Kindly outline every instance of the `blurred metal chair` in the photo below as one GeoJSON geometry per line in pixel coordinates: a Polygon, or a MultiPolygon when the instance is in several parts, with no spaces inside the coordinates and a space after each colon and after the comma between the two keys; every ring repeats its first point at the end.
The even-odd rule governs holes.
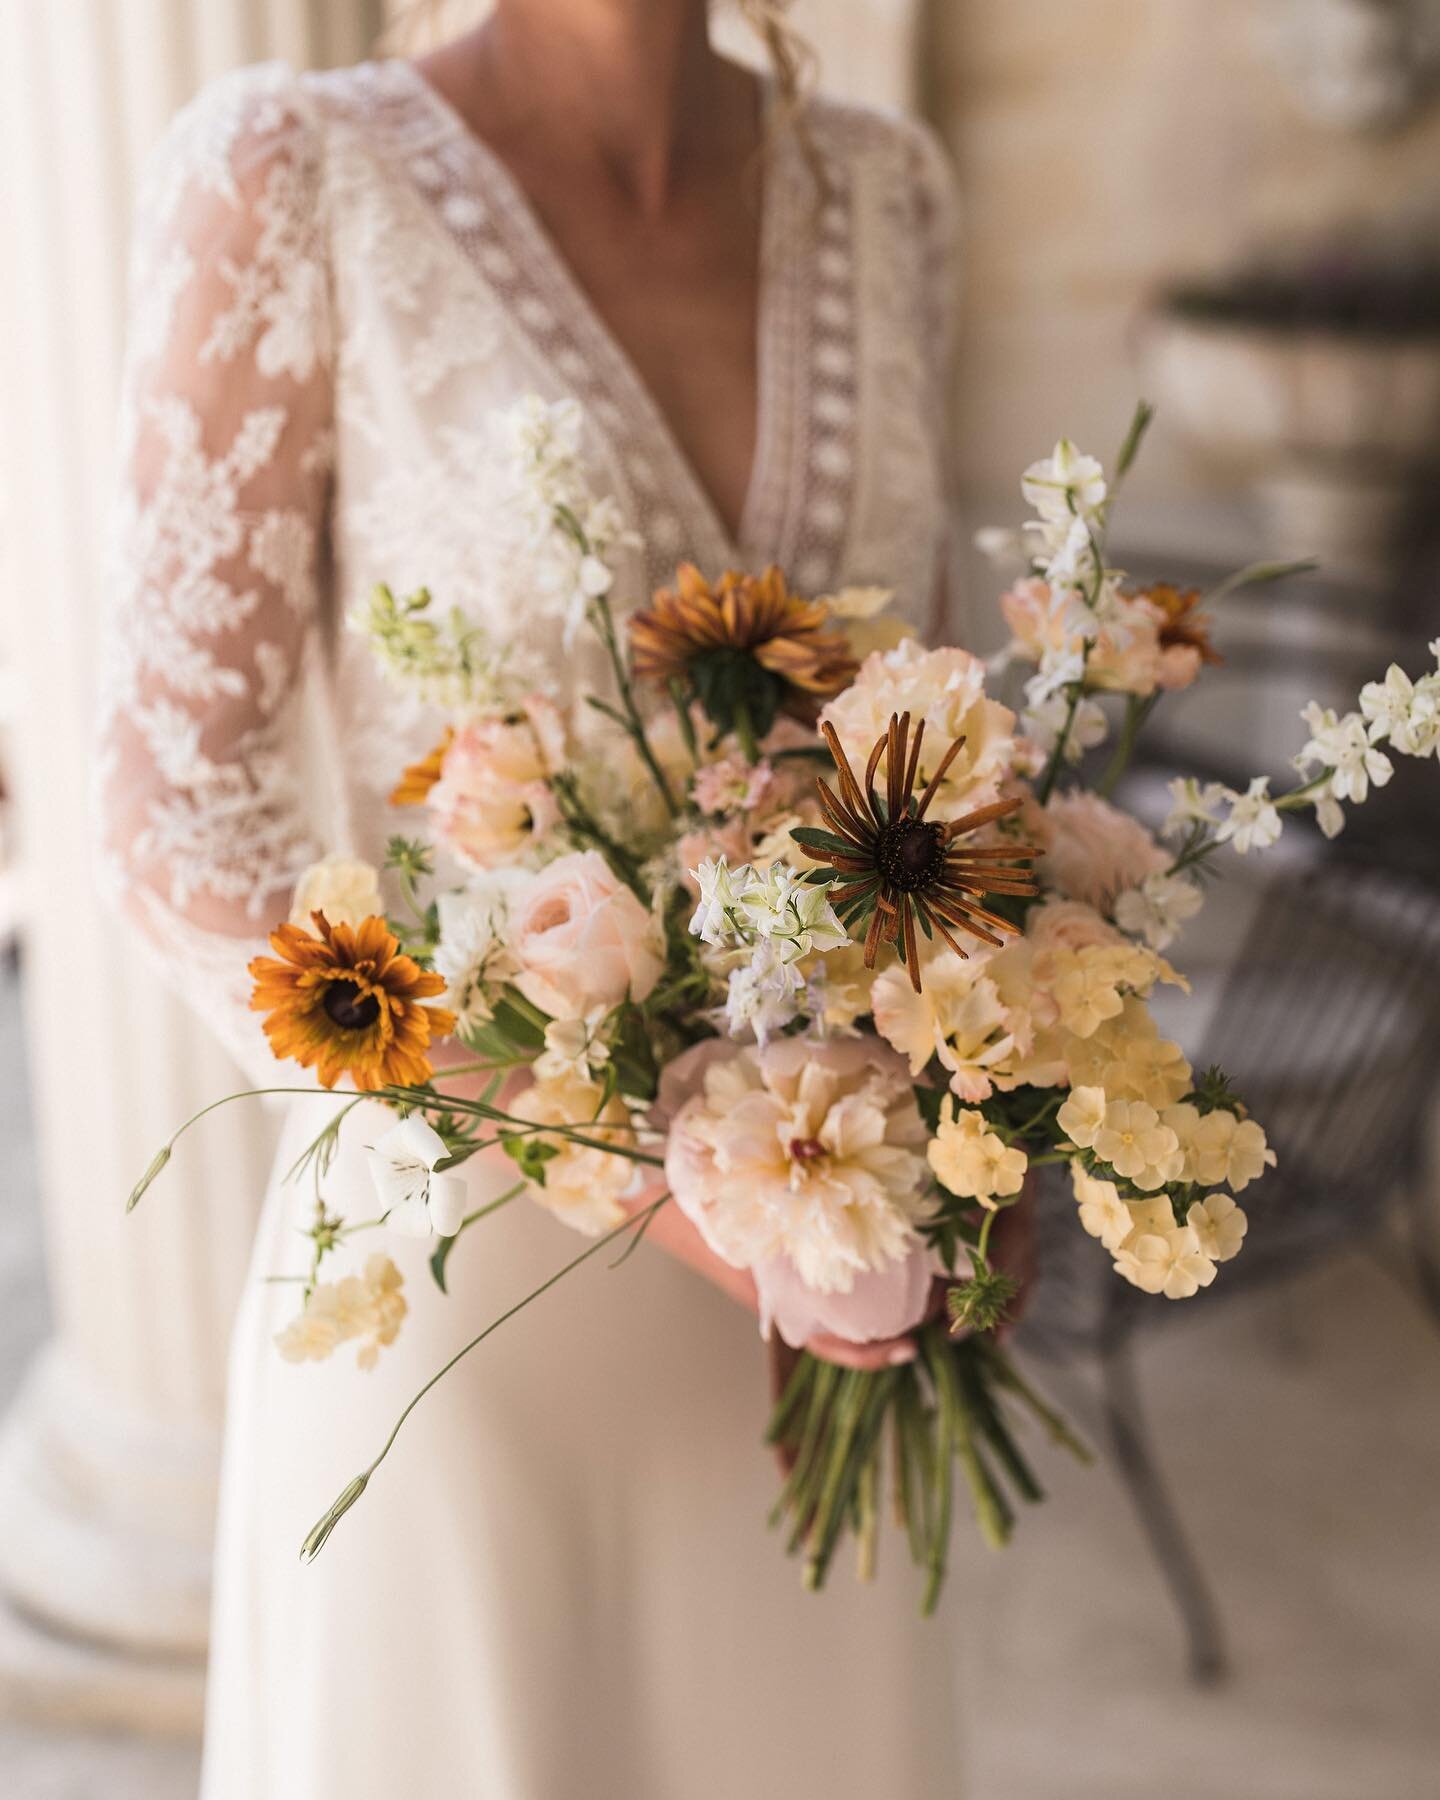
{"type": "MultiPolygon", "coordinates": [[[[1272,883],[1228,976],[1196,1068],[1221,1063],[1264,1125],[1279,1162],[1245,1197],[1250,1227],[1244,1251],[1206,1294],[1203,1308],[1288,1278],[1354,1240],[1390,1242],[1382,1230],[1400,1211],[1409,1226],[1413,1283],[1440,1327],[1440,1254],[1421,1181],[1431,1100],[1440,1085],[1440,890],[1432,885],[1328,860],[1272,883]]],[[[1226,1670],[1224,1639],[1217,1606],[1155,1459],[1137,1389],[1134,1350],[1139,1331],[1164,1328],[1194,1310],[1159,1303],[1120,1280],[1078,1225],[1067,1178],[1046,1183],[1037,1207],[1041,1274],[1034,1302],[1017,1334],[1016,1345],[1073,1373],[1080,1358],[1098,1374],[1097,1426],[1182,1616],[1194,1679],[1213,1682],[1226,1670]]]]}

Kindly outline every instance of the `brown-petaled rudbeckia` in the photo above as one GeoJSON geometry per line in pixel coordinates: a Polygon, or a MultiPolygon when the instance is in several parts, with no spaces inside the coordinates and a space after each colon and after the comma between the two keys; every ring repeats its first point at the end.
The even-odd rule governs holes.
{"type": "Polygon", "coordinates": [[[1182,590],[1170,583],[1158,583],[1143,591],[1143,597],[1161,613],[1162,620],[1157,634],[1161,650],[1181,646],[1196,649],[1202,663],[1216,667],[1225,661],[1210,641],[1210,619],[1198,611],[1202,596],[1199,589],[1182,590]]]}
{"type": "Polygon", "coordinates": [[[692,563],[679,567],[675,588],[658,590],[651,607],[631,615],[628,624],[632,670],[638,679],[663,685],[675,680],[691,685],[713,723],[721,730],[735,729],[739,712],[757,736],[765,734],[779,710],[812,721],[818,704],[845,688],[858,670],[843,633],[834,629],[827,605],[789,592],[782,570],[771,565],[761,577],[729,570],[712,586],[692,563]]]}
{"type": "Polygon", "coordinates": [[[445,756],[455,736],[454,727],[447,727],[442,738],[424,758],[405,767],[401,778],[389,796],[390,804],[399,807],[423,804],[440,778],[445,756]]]}
{"type": "Polygon", "coordinates": [[[962,958],[968,954],[954,934],[955,929],[997,946],[1021,928],[978,903],[987,894],[1031,896],[1038,891],[1029,864],[1035,848],[1027,844],[961,845],[961,838],[1020,809],[1019,797],[993,802],[945,823],[926,819],[927,810],[965,738],[955,738],[921,795],[914,795],[925,722],[911,734],[910,714],[894,715],[872,750],[862,782],[858,780],[834,728],[825,722],[820,728],[839,772],[838,793],[817,779],[818,796],[830,830],[799,828],[793,834],[813,859],[829,865],[839,878],[829,890],[830,899],[847,931],[869,920],[864,940],[864,963],[873,969],[881,942],[895,944],[917,993],[922,987],[915,921],[927,937],[936,932],[962,958]],[[886,764],[884,792],[876,792],[876,777],[882,759],[886,764]]]}
{"type": "Polygon", "coordinates": [[[282,924],[270,936],[276,958],[257,957],[248,965],[255,984],[250,1006],[268,1015],[263,1025],[274,1055],[314,1068],[326,1088],[348,1073],[360,1090],[424,1083],[432,1073],[427,1046],[455,1030],[455,1014],[421,1002],[444,991],[445,981],[399,951],[399,943],[382,918],[372,915],[356,926],[329,923],[322,912],[314,912],[314,932],[293,924],[282,924]]]}

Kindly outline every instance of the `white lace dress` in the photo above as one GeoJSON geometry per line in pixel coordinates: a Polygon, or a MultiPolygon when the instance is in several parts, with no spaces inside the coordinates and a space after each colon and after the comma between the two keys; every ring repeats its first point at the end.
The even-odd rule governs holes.
{"type": "MultiPolygon", "coordinates": [[[[645,542],[616,591],[641,598],[687,555],[709,570],[779,560],[803,590],[886,582],[921,622],[944,587],[947,552],[941,447],[952,206],[943,160],[913,125],[823,102],[810,121],[829,176],[820,202],[798,147],[781,141],[764,177],[758,449],[738,542],[732,543],[630,362],[591,308],[505,169],[409,64],[391,61],[315,78],[268,66],[222,80],[182,115],[155,159],[142,201],[102,770],[106,864],[124,900],[207,1018],[260,1081],[277,1079],[247,1001],[246,959],[288,907],[295,873],[323,847],[378,857],[397,821],[386,800],[399,769],[435,742],[437,723],[386,688],[343,618],[377,581],[431,591],[554,659],[555,641],[498,574],[489,416],[529,391],[583,402],[596,489],[615,493],[645,542]]],[[[466,1338],[575,1251],[579,1241],[538,1209],[511,1207],[468,1236],[451,1260],[451,1298],[430,1288],[423,1245],[391,1241],[412,1305],[399,1339],[366,1374],[344,1349],[326,1364],[286,1364],[271,1341],[295,1308],[295,1288],[262,1278],[304,1267],[311,1194],[279,1177],[335,1104],[317,1095],[293,1104],[233,1345],[204,1789],[207,1800],[362,1800],[406,1794],[512,1800],[832,1800],[955,1793],[957,1700],[949,1624],[915,1618],[915,1583],[900,1555],[864,1590],[841,1567],[825,1596],[807,1596],[764,1522],[777,1477],[760,1439],[768,1386],[754,1321],[653,1248],[613,1273],[594,1263],[508,1326],[422,1404],[365,1497],[309,1568],[296,1555],[304,1531],[375,1451],[404,1399],[466,1338]]],[[[333,1210],[368,1218],[375,1204],[359,1151],[375,1129],[360,1108],[325,1187],[333,1210]]],[[[579,656],[555,673],[573,688],[600,675],[579,656]]]]}

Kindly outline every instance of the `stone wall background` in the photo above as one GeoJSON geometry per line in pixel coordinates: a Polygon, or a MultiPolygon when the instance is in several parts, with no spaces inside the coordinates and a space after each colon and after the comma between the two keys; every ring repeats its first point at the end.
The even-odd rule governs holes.
{"type": "MultiPolygon", "coordinates": [[[[1440,105],[1392,133],[1360,136],[1308,120],[1258,40],[1273,0],[1023,0],[931,0],[924,10],[920,64],[921,103],[945,134],[959,165],[965,208],[963,321],[957,391],[961,469],[968,501],[981,519],[1003,502],[1009,516],[1016,472],[1063,430],[1105,455],[1118,443],[1141,383],[1136,356],[1137,325],[1147,297],[1177,273],[1213,272],[1249,252],[1344,229],[1433,242],[1440,219],[1440,105]]],[[[1126,506],[1149,512],[1155,531],[1175,541],[1247,531],[1242,494],[1205,476],[1166,430],[1160,418],[1126,506]]]]}

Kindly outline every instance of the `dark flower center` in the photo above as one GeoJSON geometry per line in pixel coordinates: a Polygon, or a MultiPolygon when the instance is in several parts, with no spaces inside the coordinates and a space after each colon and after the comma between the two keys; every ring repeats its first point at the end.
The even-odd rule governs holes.
{"type": "Polygon", "coordinates": [[[792,1159],[803,1163],[821,1158],[826,1154],[825,1146],[817,1138],[791,1139],[789,1150],[792,1159]]]}
{"type": "Polygon", "coordinates": [[[323,1001],[324,1010],[335,1025],[346,1030],[364,1030],[373,1024],[379,1016],[380,1003],[373,993],[366,993],[353,981],[340,979],[333,981],[327,986],[323,1001]]]}
{"type": "Polygon", "coordinates": [[[883,878],[902,892],[911,893],[924,890],[938,878],[944,865],[944,846],[942,828],[936,823],[905,818],[886,826],[880,834],[876,854],[877,867],[883,878]]]}

